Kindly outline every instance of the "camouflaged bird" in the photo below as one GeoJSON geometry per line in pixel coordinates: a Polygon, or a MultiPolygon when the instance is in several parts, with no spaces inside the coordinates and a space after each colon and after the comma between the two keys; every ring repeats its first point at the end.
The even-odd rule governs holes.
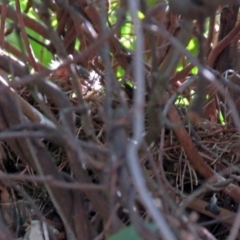
{"type": "MultiPolygon", "coordinates": [[[[55,71],[49,76],[49,80],[50,80],[60,87],[63,91],[69,91],[74,90],[72,86],[71,79],[71,77],[67,68],[65,67],[61,68],[60,68],[55,71]]],[[[77,77],[77,82],[80,89],[82,90],[83,87],[88,85],[87,83],[88,81],[90,76],[89,71],[80,65],[75,65],[75,69],[77,77]]],[[[60,64],[60,62],[58,61],[52,61],[51,63],[51,67],[53,68],[57,68],[60,64]]]]}

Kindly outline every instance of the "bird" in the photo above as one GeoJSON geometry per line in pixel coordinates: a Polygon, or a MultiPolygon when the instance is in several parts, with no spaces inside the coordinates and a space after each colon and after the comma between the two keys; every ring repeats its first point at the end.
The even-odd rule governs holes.
{"type": "MultiPolygon", "coordinates": [[[[58,68],[49,76],[49,80],[50,80],[61,88],[62,90],[67,91],[71,91],[72,89],[72,84],[70,78],[72,77],[70,77],[68,69],[66,67],[60,68],[57,67],[61,65],[61,61],[57,60],[53,60],[51,63],[51,68],[58,68]]],[[[80,89],[82,89],[82,86],[86,86],[88,82],[90,75],[89,71],[80,65],[74,65],[75,70],[77,78],[77,82],[79,86],[80,89]]]]}
{"type": "Polygon", "coordinates": [[[217,200],[216,193],[213,193],[213,195],[210,200],[209,204],[205,207],[205,210],[209,211],[215,215],[219,215],[220,214],[220,210],[217,204],[217,200]]]}

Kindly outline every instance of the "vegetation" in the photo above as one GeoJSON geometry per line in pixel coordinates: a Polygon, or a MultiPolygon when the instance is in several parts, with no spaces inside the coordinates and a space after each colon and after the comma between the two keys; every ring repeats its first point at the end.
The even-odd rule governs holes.
{"type": "Polygon", "coordinates": [[[177,0],[91,0],[54,0],[2,0],[0,4],[0,93],[0,157],[0,198],[1,204],[0,239],[41,239],[94,240],[189,239],[238,239],[240,190],[239,186],[240,78],[239,71],[240,67],[238,42],[240,26],[239,19],[239,4],[237,0],[217,0],[211,1],[177,0]]]}

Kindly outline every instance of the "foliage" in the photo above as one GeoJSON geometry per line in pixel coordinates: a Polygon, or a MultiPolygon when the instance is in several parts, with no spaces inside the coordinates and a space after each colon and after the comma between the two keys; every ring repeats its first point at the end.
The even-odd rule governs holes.
{"type": "Polygon", "coordinates": [[[134,1],[116,0],[74,0],[70,1],[58,0],[5,0],[0,3],[1,24],[0,35],[0,138],[1,142],[0,191],[1,209],[3,220],[1,231],[6,239],[28,238],[24,225],[30,222],[29,229],[35,218],[58,229],[56,239],[84,239],[132,240],[151,239],[226,239],[233,225],[232,235],[234,235],[234,220],[226,217],[239,208],[232,202],[240,200],[239,178],[237,169],[240,122],[238,114],[240,110],[238,63],[238,39],[234,38],[239,33],[238,12],[239,7],[234,0],[204,1],[200,4],[195,1],[157,0],[134,1]],[[215,220],[217,212],[224,223],[212,226],[204,223],[205,216],[215,220]],[[198,219],[194,212],[199,214],[198,219]]]}

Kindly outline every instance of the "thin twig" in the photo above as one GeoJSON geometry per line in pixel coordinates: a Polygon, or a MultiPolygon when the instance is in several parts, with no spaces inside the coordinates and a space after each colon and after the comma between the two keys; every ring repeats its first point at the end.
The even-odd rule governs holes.
{"type": "Polygon", "coordinates": [[[146,186],[141,168],[139,163],[138,154],[138,150],[141,145],[143,140],[144,124],[144,98],[145,86],[143,66],[143,45],[144,47],[143,38],[143,31],[138,17],[137,12],[139,8],[138,2],[134,1],[130,1],[128,2],[133,21],[133,24],[135,28],[136,36],[137,42],[136,40],[135,56],[133,68],[137,86],[136,90],[134,92],[134,103],[133,107],[135,112],[133,120],[133,136],[129,144],[127,154],[129,167],[132,174],[135,185],[143,201],[153,218],[157,226],[161,232],[163,238],[170,240],[175,240],[176,238],[172,232],[169,226],[163,217],[162,213],[157,209],[152,200],[146,186]]]}
{"type": "Polygon", "coordinates": [[[61,181],[54,179],[51,175],[39,176],[30,175],[14,174],[5,174],[1,172],[0,173],[0,179],[3,180],[23,181],[31,182],[35,182],[41,184],[46,184],[46,183],[52,186],[57,188],[68,189],[77,190],[102,191],[106,190],[106,187],[103,185],[98,184],[81,183],[73,182],[73,183],[61,181]]]}

